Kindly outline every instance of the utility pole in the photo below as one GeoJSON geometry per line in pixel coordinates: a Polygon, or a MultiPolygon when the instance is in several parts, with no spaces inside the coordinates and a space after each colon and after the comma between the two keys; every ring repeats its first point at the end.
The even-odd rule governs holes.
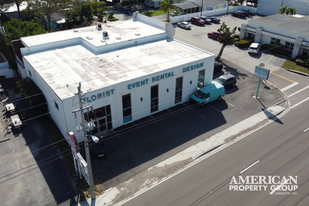
{"type": "MultiPolygon", "coordinates": [[[[95,194],[93,178],[91,162],[89,150],[87,134],[86,135],[86,130],[83,130],[82,132],[84,136],[84,141],[86,157],[88,173],[89,175],[89,180],[91,192],[91,198],[94,199],[95,199],[95,194]]],[[[81,83],[80,82],[78,88],[78,92],[80,107],[80,111],[81,115],[82,125],[85,125],[85,122],[83,109],[84,109],[82,101],[81,83]]]]}

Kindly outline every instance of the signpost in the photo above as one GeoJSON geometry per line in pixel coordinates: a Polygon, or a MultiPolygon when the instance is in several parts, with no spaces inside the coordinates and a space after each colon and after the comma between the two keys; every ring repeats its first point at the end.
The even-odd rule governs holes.
{"type": "Polygon", "coordinates": [[[255,67],[255,70],[254,75],[258,77],[259,77],[259,81],[257,91],[255,98],[258,98],[258,93],[260,85],[261,79],[269,80],[268,79],[270,70],[263,68],[264,64],[260,64],[260,65],[255,67]]]}

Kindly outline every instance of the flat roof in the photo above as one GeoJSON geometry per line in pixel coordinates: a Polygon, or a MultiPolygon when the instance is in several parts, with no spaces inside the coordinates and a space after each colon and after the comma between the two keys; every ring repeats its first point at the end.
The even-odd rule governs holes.
{"type": "MultiPolygon", "coordinates": [[[[295,17],[288,15],[278,14],[274,14],[276,15],[272,15],[255,19],[251,20],[248,21],[248,26],[250,26],[250,22],[254,22],[259,24],[266,25],[274,27],[285,30],[286,32],[287,33],[292,33],[290,32],[305,34],[305,35],[309,35],[309,27],[307,26],[309,21],[309,16],[301,17],[295,17]]],[[[281,35],[286,36],[289,34],[281,34],[281,35]]]]}
{"type": "Polygon", "coordinates": [[[175,6],[182,9],[187,9],[192,8],[199,7],[199,6],[195,4],[190,2],[188,2],[184,3],[172,4],[175,6]]]}
{"type": "Polygon", "coordinates": [[[137,20],[132,22],[132,21],[127,21],[115,22],[108,24],[102,24],[102,29],[97,29],[97,27],[93,26],[75,29],[61,31],[31,36],[23,37],[21,39],[25,46],[29,47],[41,45],[45,45],[52,44],[56,42],[62,42],[76,38],[80,38],[87,42],[96,47],[102,46],[106,44],[110,44],[127,41],[129,40],[138,39],[142,37],[154,35],[161,34],[165,33],[165,28],[161,28],[155,25],[149,25],[137,20]],[[108,32],[110,38],[106,39],[103,39],[103,33],[104,31],[108,32]]]}
{"type": "Polygon", "coordinates": [[[60,99],[64,99],[74,95],[71,91],[77,88],[79,82],[81,82],[83,91],[99,89],[143,76],[175,67],[212,56],[213,54],[190,46],[178,41],[172,40],[172,41],[163,40],[155,42],[141,45],[101,54],[98,55],[91,52],[81,45],[71,46],[23,56],[57,95],[60,99]],[[70,91],[66,86],[70,85],[70,91]]]}

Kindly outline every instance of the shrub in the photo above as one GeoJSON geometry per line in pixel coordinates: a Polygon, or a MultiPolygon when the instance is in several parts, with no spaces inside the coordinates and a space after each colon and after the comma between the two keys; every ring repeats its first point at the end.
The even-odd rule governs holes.
{"type": "Polygon", "coordinates": [[[233,41],[234,43],[239,41],[241,39],[237,38],[234,38],[233,41]]]}
{"type": "Polygon", "coordinates": [[[305,64],[305,62],[304,61],[300,59],[297,59],[296,58],[295,63],[300,66],[304,66],[305,64]]]}
{"type": "Polygon", "coordinates": [[[235,42],[235,46],[239,47],[240,48],[244,48],[249,47],[252,41],[246,40],[247,39],[242,39],[242,40],[235,42]]]}
{"type": "Polygon", "coordinates": [[[268,50],[272,48],[273,47],[269,44],[262,44],[261,47],[262,50],[268,50]]]}
{"type": "Polygon", "coordinates": [[[309,67],[309,59],[306,59],[305,61],[305,65],[308,69],[309,67]]]}
{"type": "Polygon", "coordinates": [[[304,61],[309,58],[307,57],[309,56],[299,55],[294,58],[296,59],[300,59],[304,61]]]}
{"type": "Polygon", "coordinates": [[[234,34],[234,38],[240,38],[240,34],[234,34]]]}

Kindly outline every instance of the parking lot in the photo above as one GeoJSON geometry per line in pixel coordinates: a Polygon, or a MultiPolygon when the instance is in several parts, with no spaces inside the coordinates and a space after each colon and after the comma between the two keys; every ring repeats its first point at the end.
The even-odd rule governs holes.
{"type": "MultiPolygon", "coordinates": [[[[191,24],[191,30],[187,30],[179,27],[175,24],[174,25],[176,32],[174,37],[175,39],[207,51],[215,54],[216,56],[220,50],[222,45],[216,39],[208,38],[207,36],[208,32],[217,31],[220,27],[222,22],[225,22],[228,27],[232,28],[237,27],[237,28],[251,20],[258,18],[264,18],[260,16],[255,16],[247,17],[244,19],[231,16],[232,15],[225,15],[217,16],[220,18],[220,22],[218,25],[217,23],[207,24],[203,26],[198,26],[194,24],[191,24]]],[[[221,58],[227,61],[231,62],[240,67],[252,73],[254,72],[255,66],[261,63],[265,63],[265,68],[275,71],[281,67],[277,65],[282,65],[286,58],[278,57],[273,55],[268,52],[260,52],[256,55],[249,55],[247,49],[240,49],[233,45],[229,45],[224,48],[223,54],[221,58]]],[[[237,29],[236,34],[240,32],[237,29]]]]}

